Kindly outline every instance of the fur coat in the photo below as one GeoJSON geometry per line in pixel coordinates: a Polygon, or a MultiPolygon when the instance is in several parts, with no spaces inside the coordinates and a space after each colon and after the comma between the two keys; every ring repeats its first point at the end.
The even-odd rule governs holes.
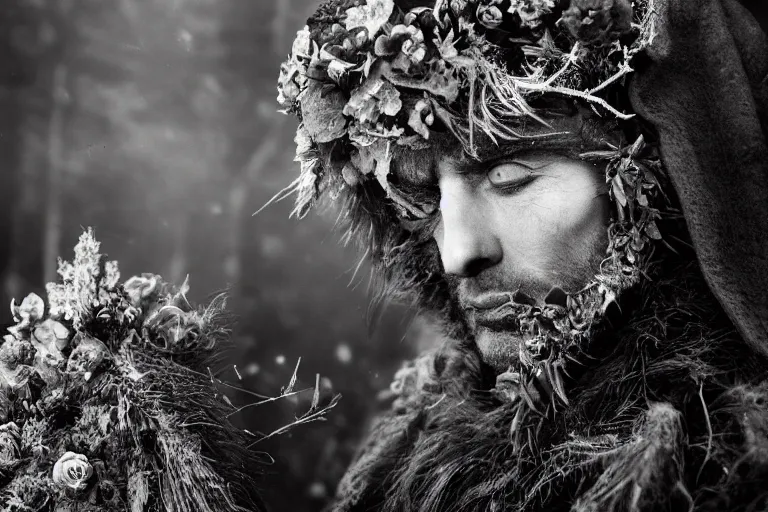
{"type": "Polygon", "coordinates": [[[759,2],[667,0],[661,4],[662,26],[645,60],[638,67],[629,89],[634,109],[657,135],[662,157],[685,215],[690,251],[671,256],[656,274],[622,300],[625,317],[617,329],[593,343],[590,360],[571,374],[568,408],[521,414],[481,362],[470,341],[453,341],[405,366],[395,378],[393,405],[375,420],[368,438],[343,480],[331,511],[382,511],[661,511],[666,510],[747,511],[768,509],[768,265],[768,148],[765,135],[768,104],[768,43],[759,2]]]}

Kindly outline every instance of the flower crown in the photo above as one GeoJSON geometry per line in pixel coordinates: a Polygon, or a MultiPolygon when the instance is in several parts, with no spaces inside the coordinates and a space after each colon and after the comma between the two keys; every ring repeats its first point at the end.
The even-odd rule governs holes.
{"type": "Polygon", "coordinates": [[[453,133],[469,154],[476,154],[476,139],[482,135],[494,142],[519,140],[529,137],[524,128],[526,121],[548,126],[535,106],[548,98],[573,99],[604,117],[629,120],[633,114],[621,112],[610,92],[631,70],[631,59],[651,42],[655,29],[650,0],[639,0],[632,5],[626,0],[444,0],[332,0],[322,5],[295,39],[289,59],[281,66],[278,100],[286,113],[294,113],[302,120],[296,135],[297,159],[301,164],[301,175],[284,193],[297,192],[296,215],[304,215],[318,194],[326,176],[343,178],[341,185],[351,187],[374,178],[405,217],[425,218],[430,212],[409,200],[388,180],[394,147],[421,149],[427,147],[434,131],[453,133]]]}

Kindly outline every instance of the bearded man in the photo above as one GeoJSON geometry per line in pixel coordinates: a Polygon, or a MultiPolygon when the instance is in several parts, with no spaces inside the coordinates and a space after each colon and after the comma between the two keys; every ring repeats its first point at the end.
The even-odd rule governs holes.
{"type": "Polygon", "coordinates": [[[376,420],[369,437],[339,487],[333,511],[682,510],[766,510],[768,504],[768,294],[768,151],[765,138],[768,101],[768,41],[750,6],[734,0],[443,0],[332,0],[322,5],[298,36],[280,77],[279,102],[301,120],[296,140],[302,173],[286,191],[297,193],[297,214],[302,216],[321,195],[338,201],[349,230],[345,238],[360,241],[374,265],[380,296],[407,300],[441,322],[449,341],[405,366],[395,377],[392,408],[376,420]]]}

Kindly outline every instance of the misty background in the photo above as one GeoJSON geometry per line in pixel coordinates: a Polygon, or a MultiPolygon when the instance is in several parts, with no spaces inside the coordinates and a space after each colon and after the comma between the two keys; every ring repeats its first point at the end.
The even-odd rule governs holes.
{"type": "MultiPolygon", "coordinates": [[[[179,284],[189,275],[191,300],[202,303],[224,289],[229,295],[228,309],[238,318],[232,329],[236,347],[221,378],[249,390],[275,397],[288,382],[300,357],[298,388],[312,387],[319,373],[324,397],[340,392],[344,397],[323,423],[302,426],[263,443],[266,474],[261,483],[268,502],[275,511],[316,511],[327,502],[352,455],[381,390],[386,389],[401,361],[415,353],[415,335],[405,309],[390,307],[375,330],[366,323],[368,269],[354,249],[340,246],[332,229],[336,216],[311,214],[304,220],[289,219],[291,200],[271,206],[256,216],[251,215],[298,175],[293,161],[296,120],[277,113],[276,87],[279,65],[319,0],[4,0],[0,16],[0,303],[34,292],[44,296],[44,283],[56,280],[57,256],[69,259],[82,229],[92,226],[105,254],[119,262],[123,278],[149,271],[179,284]]],[[[311,403],[312,392],[243,411],[235,418],[244,428],[265,434],[293,421],[311,403]]],[[[244,393],[230,393],[235,406],[254,401],[244,393]]],[[[0,324],[11,323],[10,310],[2,308],[0,324]]]]}

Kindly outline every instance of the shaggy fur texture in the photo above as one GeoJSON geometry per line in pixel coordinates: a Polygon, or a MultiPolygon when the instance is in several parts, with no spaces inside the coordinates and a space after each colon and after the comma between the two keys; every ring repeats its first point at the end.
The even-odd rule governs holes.
{"type": "Polygon", "coordinates": [[[624,300],[624,307],[641,311],[619,329],[597,341],[594,348],[603,356],[574,376],[571,388],[571,406],[564,412],[540,416],[520,409],[519,404],[499,403],[489,391],[489,378],[471,347],[449,346],[419,365],[430,374],[401,394],[391,411],[378,420],[371,437],[339,489],[334,511],[371,510],[401,511],[572,510],[576,511],[663,510],[761,510],[768,502],[763,480],[768,474],[768,415],[765,411],[768,389],[764,367],[767,361],[753,354],[735,331],[707,287],[697,266],[682,259],[624,300]]]}
{"type": "Polygon", "coordinates": [[[600,511],[648,510],[752,511],[768,509],[768,412],[768,375],[764,349],[768,306],[765,282],[765,162],[765,37],[734,0],[711,0],[701,3],[665,0],[659,10],[665,28],[645,60],[639,63],[632,104],[655,127],[642,131],[657,134],[666,168],[676,186],[690,228],[676,234],[689,249],[655,255],[659,262],[640,285],[620,299],[627,318],[593,340],[589,350],[594,359],[570,371],[568,409],[537,414],[492,392],[495,378],[482,363],[450,299],[435,246],[423,232],[394,228],[395,213],[385,204],[383,194],[362,185],[345,197],[344,220],[372,258],[381,296],[409,297],[415,304],[442,317],[455,339],[435,354],[424,356],[407,368],[396,386],[398,397],[391,410],[377,419],[368,440],[340,486],[332,511],[600,511]]]}

